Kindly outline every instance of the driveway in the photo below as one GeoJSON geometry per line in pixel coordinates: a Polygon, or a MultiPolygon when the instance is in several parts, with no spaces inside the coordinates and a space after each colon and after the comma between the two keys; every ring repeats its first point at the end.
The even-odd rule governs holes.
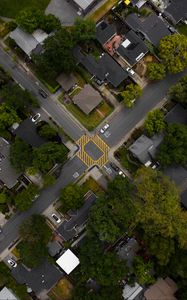
{"type": "Polygon", "coordinates": [[[76,8],[67,0],[51,0],[51,1],[46,9],[45,13],[48,14],[52,14],[56,16],[64,26],[69,26],[73,25],[76,18],[78,17],[76,8]]]}

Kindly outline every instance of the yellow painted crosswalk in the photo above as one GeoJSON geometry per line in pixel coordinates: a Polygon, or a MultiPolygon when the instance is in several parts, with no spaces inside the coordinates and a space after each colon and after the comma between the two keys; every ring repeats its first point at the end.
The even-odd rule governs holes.
{"type": "Polygon", "coordinates": [[[108,153],[110,149],[108,145],[97,135],[90,137],[85,134],[76,142],[80,149],[79,150],[77,154],[77,156],[88,166],[86,167],[90,167],[94,165],[99,165],[97,166],[101,167],[107,163],[108,159],[108,153]],[[100,159],[95,160],[86,152],[85,147],[89,142],[93,142],[96,146],[101,152],[103,154],[98,158],[100,159]]]}

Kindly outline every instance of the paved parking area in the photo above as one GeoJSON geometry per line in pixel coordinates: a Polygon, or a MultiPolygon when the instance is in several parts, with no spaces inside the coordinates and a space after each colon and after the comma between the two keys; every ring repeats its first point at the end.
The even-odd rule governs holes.
{"type": "Polygon", "coordinates": [[[51,0],[51,1],[46,9],[45,13],[48,14],[52,14],[59,18],[59,19],[64,26],[69,26],[73,25],[76,18],[78,17],[76,8],[68,1],[70,0],[51,0]]]}

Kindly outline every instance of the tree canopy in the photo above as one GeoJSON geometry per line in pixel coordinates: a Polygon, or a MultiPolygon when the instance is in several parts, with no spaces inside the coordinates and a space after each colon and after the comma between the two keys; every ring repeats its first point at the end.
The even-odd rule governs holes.
{"type": "Polygon", "coordinates": [[[183,104],[187,104],[187,76],[185,76],[176,83],[178,84],[173,85],[169,90],[169,98],[173,101],[175,101],[183,104]]]}
{"type": "Polygon", "coordinates": [[[122,92],[121,93],[121,98],[123,99],[123,103],[126,104],[124,105],[130,108],[131,107],[134,105],[134,101],[142,95],[142,91],[139,85],[131,83],[132,84],[127,85],[124,91],[122,92]]]}
{"type": "Polygon", "coordinates": [[[63,189],[62,189],[60,197],[60,200],[62,204],[61,209],[64,212],[66,212],[71,209],[72,210],[76,210],[80,208],[84,203],[84,191],[82,187],[76,184],[70,184],[63,189]]]}
{"type": "Polygon", "coordinates": [[[9,75],[9,73],[8,75],[0,65],[0,88],[4,85],[6,85],[9,81],[11,78],[9,75]]]}
{"type": "Polygon", "coordinates": [[[74,25],[73,32],[74,37],[75,41],[79,42],[91,40],[96,38],[96,26],[94,21],[90,19],[85,19],[77,18],[74,25]]]}
{"type": "Polygon", "coordinates": [[[153,135],[162,131],[165,127],[164,115],[163,112],[158,109],[155,110],[150,112],[149,112],[145,122],[145,128],[149,136],[153,136],[153,135]]]}
{"type": "Polygon", "coordinates": [[[18,137],[16,137],[14,143],[11,144],[10,151],[10,161],[12,165],[16,170],[21,172],[32,165],[33,155],[31,146],[29,145],[20,138],[18,137]]]}
{"type": "Polygon", "coordinates": [[[151,80],[161,80],[165,77],[166,73],[165,70],[165,66],[163,64],[159,63],[149,63],[147,67],[147,74],[146,72],[147,77],[151,80]]]}
{"type": "Polygon", "coordinates": [[[179,34],[174,34],[165,37],[161,40],[158,49],[160,58],[161,58],[164,64],[167,71],[171,73],[177,73],[183,71],[187,66],[187,36],[179,34]]]}
{"type": "Polygon", "coordinates": [[[17,114],[15,110],[5,103],[4,103],[0,105],[0,132],[5,130],[12,126],[13,124],[13,123],[21,121],[17,114]]]}
{"type": "Polygon", "coordinates": [[[25,211],[27,210],[31,207],[33,200],[34,202],[34,197],[37,195],[38,191],[38,187],[32,184],[30,184],[27,188],[20,192],[15,196],[15,204],[17,208],[21,211],[25,211]]]}
{"type": "Polygon", "coordinates": [[[181,165],[185,165],[187,162],[187,150],[186,152],[187,146],[187,127],[186,125],[176,124],[172,123],[174,124],[169,124],[166,130],[165,136],[163,141],[159,149],[158,156],[157,155],[159,162],[160,162],[162,167],[165,167],[173,164],[174,163],[181,165]]]}
{"type": "Polygon", "coordinates": [[[146,263],[142,260],[144,259],[139,256],[135,256],[134,260],[133,261],[133,272],[135,275],[137,279],[138,283],[142,284],[152,284],[154,282],[154,278],[151,274],[151,272],[153,268],[153,263],[150,261],[146,263]]]}
{"type": "Polygon", "coordinates": [[[43,125],[38,128],[37,129],[38,134],[42,137],[49,140],[54,140],[54,139],[57,135],[57,131],[51,126],[49,124],[45,124],[43,125]]]}

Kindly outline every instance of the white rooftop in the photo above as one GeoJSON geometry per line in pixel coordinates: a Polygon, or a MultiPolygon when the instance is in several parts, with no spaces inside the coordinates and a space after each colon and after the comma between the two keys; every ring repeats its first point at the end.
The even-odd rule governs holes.
{"type": "Polygon", "coordinates": [[[10,33],[10,38],[12,38],[23,51],[28,55],[30,55],[32,51],[33,50],[35,49],[39,42],[30,34],[21,29],[22,28],[17,27],[15,30],[10,33]]]}
{"type": "Polygon", "coordinates": [[[4,287],[0,292],[0,299],[5,300],[18,300],[18,298],[10,291],[12,290],[7,289],[9,288],[4,287]]]}
{"type": "Polygon", "coordinates": [[[121,45],[125,48],[126,48],[132,43],[127,39],[125,39],[125,40],[121,45]]]}
{"type": "Polygon", "coordinates": [[[133,300],[137,297],[136,296],[140,294],[143,289],[139,284],[135,282],[134,286],[131,286],[127,284],[125,284],[123,291],[122,297],[123,295],[124,300],[133,300]]]}
{"type": "Polygon", "coordinates": [[[67,273],[65,274],[70,274],[80,263],[79,258],[74,255],[72,251],[68,249],[65,253],[61,255],[61,257],[55,262],[67,273]]]}
{"type": "Polygon", "coordinates": [[[32,36],[39,42],[37,43],[42,43],[48,36],[48,34],[42,30],[40,29],[36,29],[32,34],[32,36]]]}

